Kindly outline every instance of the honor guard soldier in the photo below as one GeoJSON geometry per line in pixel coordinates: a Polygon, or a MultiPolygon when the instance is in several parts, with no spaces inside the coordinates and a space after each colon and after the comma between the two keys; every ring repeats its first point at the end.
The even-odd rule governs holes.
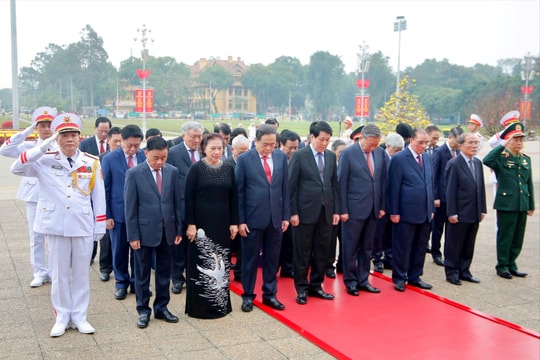
{"type": "Polygon", "coordinates": [[[480,143],[479,144],[477,150],[477,154],[479,153],[483,145],[483,141],[484,141],[482,134],[480,134],[479,130],[482,126],[483,128],[483,122],[479,115],[473,114],[471,114],[468,122],[467,125],[470,133],[473,133],[477,138],[480,143]]]}
{"type": "Polygon", "coordinates": [[[36,177],[39,181],[39,197],[36,216],[33,227],[36,232],[48,234],[49,260],[52,283],[51,300],[56,316],[56,321],[50,333],[52,337],[61,336],[69,326],[76,328],[82,333],[94,333],[94,328],[86,321],[90,295],[89,274],[89,264],[94,240],[99,240],[105,232],[105,191],[98,157],[81,152],[78,148],[80,132],[82,125],[81,119],[74,113],[62,113],[54,118],[51,124],[54,135],[40,144],[22,153],[10,169],[15,175],[36,177]],[[58,151],[47,151],[55,139],[59,147],[58,151]]]}
{"type": "MultiPolygon", "coordinates": [[[[25,201],[30,244],[30,260],[33,271],[33,279],[29,286],[33,287],[39,287],[50,280],[45,251],[45,234],[33,231],[33,226],[38,198],[38,180],[34,177],[24,177],[21,181],[16,197],[19,200],[25,201]]],[[[40,144],[52,135],[51,128],[51,123],[57,113],[56,109],[44,106],[37,109],[33,112],[31,125],[24,130],[14,135],[3,144],[0,148],[0,154],[8,157],[17,158],[22,153],[40,144]],[[33,133],[36,128],[39,136],[37,140],[25,141],[33,133]]],[[[53,141],[50,146],[51,149],[55,147],[55,143],[53,141]]]]}
{"type": "Polygon", "coordinates": [[[498,184],[493,208],[497,210],[497,260],[496,271],[499,276],[510,280],[513,276],[524,277],[528,274],[518,270],[516,260],[522,248],[527,219],[527,215],[532,216],[535,210],[533,187],[531,158],[526,154],[522,152],[525,126],[519,122],[515,122],[507,126],[500,136],[503,142],[490,151],[483,159],[483,163],[494,171],[498,180],[498,184]]]}

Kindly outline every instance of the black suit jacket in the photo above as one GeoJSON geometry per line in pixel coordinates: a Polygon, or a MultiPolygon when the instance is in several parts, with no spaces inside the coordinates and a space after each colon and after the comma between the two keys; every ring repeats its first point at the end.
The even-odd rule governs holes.
{"type": "Polygon", "coordinates": [[[176,167],[178,171],[178,175],[177,180],[179,184],[181,203],[182,217],[182,221],[186,220],[184,216],[185,204],[185,181],[187,173],[192,164],[191,160],[190,155],[187,150],[185,145],[183,142],[177,145],[176,145],[169,149],[168,157],[166,162],[176,167]]]}
{"type": "MultiPolygon", "coordinates": [[[[79,147],[79,149],[83,152],[85,152],[93,155],[98,156],[100,155],[98,147],[96,141],[96,136],[92,136],[80,142],[79,147]]],[[[110,150],[108,146],[107,141],[104,142],[105,150],[106,152],[110,150]]]]}
{"type": "Polygon", "coordinates": [[[321,206],[325,205],[325,213],[326,219],[330,224],[332,221],[332,215],[340,213],[336,159],[335,154],[328,150],[324,150],[324,182],[321,178],[318,169],[317,162],[309,145],[293,153],[289,166],[289,186],[291,194],[291,215],[299,215],[300,223],[312,224],[316,223],[319,217],[321,206]]]}
{"type": "MultiPolygon", "coordinates": [[[[434,200],[439,200],[442,202],[446,202],[446,180],[445,171],[448,161],[452,159],[452,155],[450,150],[446,143],[445,144],[436,148],[433,153],[432,158],[433,186],[434,196],[434,200]]],[[[456,150],[456,158],[459,154],[459,150],[456,150]]]]}
{"type": "Polygon", "coordinates": [[[161,242],[164,234],[168,244],[173,245],[176,236],[182,236],[182,228],[179,189],[177,179],[177,170],[173,165],[165,164],[162,169],[162,194],[159,193],[156,182],[148,163],[144,161],[126,172],[124,196],[125,200],[125,213],[127,236],[128,241],[140,240],[142,246],[157,247],[161,242]]]}
{"type": "Polygon", "coordinates": [[[474,165],[475,175],[474,178],[465,158],[461,155],[449,161],[446,166],[445,177],[447,181],[446,186],[446,192],[447,216],[458,215],[458,221],[461,223],[474,223],[480,221],[480,215],[487,213],[485,189],[483,170],[481,161],[473,156],[472,160],[474,165]]]}

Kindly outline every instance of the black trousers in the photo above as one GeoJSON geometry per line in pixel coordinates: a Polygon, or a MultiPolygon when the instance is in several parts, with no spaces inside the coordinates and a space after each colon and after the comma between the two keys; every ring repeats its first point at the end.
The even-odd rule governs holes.
{"type": "Polygon", "coordinates": [[[325,208],[321,206],[321,209],[318,221],[313,224],[309,224],[301,223],[293,229],[294,233],[293,243],[294,261],[294,280],[297,293],[307,293],[308,290],[317,290],[321,289],[326,269],[331,238],[332,224],[326,221],[325,212],[325,208]]]}

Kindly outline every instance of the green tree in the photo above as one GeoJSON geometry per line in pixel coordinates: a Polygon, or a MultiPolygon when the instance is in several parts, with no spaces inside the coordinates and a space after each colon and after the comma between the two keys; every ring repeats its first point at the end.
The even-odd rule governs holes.
{"type": "Polygon", "coordinates": [[[243,85],[250,90],[257,100],[257,113],[265,113],[271,103],[270,96],[270,92],[271,72],[269,67],[259,64],[252,64],[242,76],[241,80],[243,85]]]}
{"type": "Polygon", "coordinates": [[[418,97],[410,92],[410,88],[414,84],[415,80],[409,81],[409,76],[404,76],[400,81],[399,88],[399,92],[392,94],[390,98],[380,110],[376,119],[381,122],[381,130],[385,133],[393,131],[398,123],[406,123],[410,125],[414,128],[424,128],[428,126],[430,122],[423,107],[420,103],[418,97]]]}
{"type": "Polygon", "coordinates": [[[338,110],[340,113],[342,104],[339,101],[340,89],[344,75],[344,65],[340,58],[327,52],[319,51],[311,55],[309,65],[306,74],[305,85],[307,94],[318,119],[330,119],[333,110],[338,110]]]}
{"type": "Polygon", "coordinates": [[[203,69],[200,73],[198,80],[199,83],[203,85],[208,89],[210,96],[213,112],[214,113],[219,113],[216,103],[216,97],[219,91],[223,91],[227,89],[233,85],[234,81],[233,77],[229,71],[222,67],[218,65],[214,64],[203,69]]]}

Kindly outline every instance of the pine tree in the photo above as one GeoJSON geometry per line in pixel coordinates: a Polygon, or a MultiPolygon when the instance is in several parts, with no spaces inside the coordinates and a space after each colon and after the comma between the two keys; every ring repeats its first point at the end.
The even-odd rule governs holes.
{"type": "Polygon", "coordinates": [[[410,84],[408,75],[401,79],[399,86],[399,92],[392,94],[390,98],[379,111],[376,118],[383,133],[393,132],[399,123],[406,123],[410,125],[414,128],[425,128],[431,123],[424,108],[420,103],[418,97],[409,91],[410,87],[414,85],[415,79],[411,80],[412,84],[410,84]]]}

